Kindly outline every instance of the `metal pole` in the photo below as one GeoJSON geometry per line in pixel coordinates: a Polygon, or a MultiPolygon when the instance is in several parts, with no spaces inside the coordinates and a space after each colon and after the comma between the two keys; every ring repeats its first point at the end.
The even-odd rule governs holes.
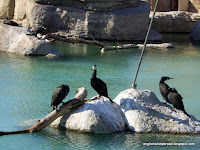
{"type": "Polygon", "coordinates": [[[146,44],[148,40],[149,35],[153,20],[154,16],[155,16],[156,10],[158,3],[159,0],[157,0],[154,8],[154,12],[150,22],[146,36],[144,43],[144,47],[143,47],[139,62],[135,76],[132,86],[132,88],[135,88],[136,90],[136,85],[137,87],[136,82],[137,77],[140,67],[141,63],[143,58],[144,52],[146,48],[146,44]]]}

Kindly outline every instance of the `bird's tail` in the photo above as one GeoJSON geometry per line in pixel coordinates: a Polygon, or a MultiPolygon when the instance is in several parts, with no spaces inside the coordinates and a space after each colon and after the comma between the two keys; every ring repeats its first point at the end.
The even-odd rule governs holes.
{"type": "Polygon", "coordinates": [[[189,114],[184,110],[182,111],[190,118],[191,118],[189,114]]]}

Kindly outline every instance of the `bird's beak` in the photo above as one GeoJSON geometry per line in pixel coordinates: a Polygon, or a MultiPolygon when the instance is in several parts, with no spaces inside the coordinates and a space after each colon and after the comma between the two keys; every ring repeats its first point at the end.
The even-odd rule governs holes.
{"type": "Polygon", "coordinates": [[[173,78],[168,78],[171,79],[175,79],[173,78]]]}

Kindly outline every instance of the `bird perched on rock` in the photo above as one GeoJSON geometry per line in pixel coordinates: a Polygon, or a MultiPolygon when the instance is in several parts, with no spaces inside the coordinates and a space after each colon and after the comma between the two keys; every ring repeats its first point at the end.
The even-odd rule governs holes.
{"type": "Polygon", "coordinates": [[[100,79],[96,77],[97,75],[97,68],[95,64],[93,67],[92,65],[92,67],[94,71],[93,70],[93,74],[91,78],[91,85],[95,91],[99,94],[99,98],[100,96],[104,96],[108,98],[110,99],[109,100],[113,103],[115,102],[111,101],[113,100],[109,98],[108,94],[107,86],[105,82],[104,82],[100,79]]]}
{"type": "Polygon", "coordinates": [[[60,85],[62,86],[58,86],[54,91],[52,97],[51,106],[53,106],[53,110],[56,109],[57,111],[57,106],[61,103],[68,94],[70,90],[69,86],[67,85],[60,85]]]}
{"type": "Polygon", "coordinates": [[[168,88],[171,88],[164,82],[167,80],[174,79],[166,76],[163,76],[160,81],[159,84],[159,86],[160,92],[163,98],[166,102],[165,104],[168,103],[172,104],[171,103],[167,96],[167,92],[168,88]]]}
{"type": "Polygon", "coordinates": [[[188,114],[185,110],[184,105],[182,99],[183,99],[181,95],[179,94],[175,88],[169,88],[167,91],[167,95],[169,96],[167,96],[171,103],[174,107],[175,108],[181,110],[189,117],[191,116],[189,115],[188,114]]]}
{"type": "Polygon", "coordinates": [[[19,26],[17,23],[11,20],[10,21],[8,17],[5,17],[5,20],[2,22],[5,24],[15,26],[19,26]]]}

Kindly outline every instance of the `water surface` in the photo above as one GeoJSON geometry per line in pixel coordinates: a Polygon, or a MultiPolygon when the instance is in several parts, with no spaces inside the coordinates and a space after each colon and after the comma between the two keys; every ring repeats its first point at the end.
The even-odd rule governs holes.
{"type": "MultiPolygon", "coordinates": [[[[88,91],[88,99],[97,93],[90,87],[90,78],[92,74],[92,65],[96,64],[98,68],[98,76],[107,83],[110,97],[113,99],[118,95],[118,93],[131,87],[134,77],[141,51],[140,49],[130,49],[106,51],[106,53],[101,54],[99,48],[95,46],[80,44],[76,45],[58,42],[53,44],[54,47],[64,53],[66,57],[58,58],[34,57],[22,56],[8,53],[0,52],[0,130],[6,131],[10,131],[22,129],[29,127],[33,119],[41,119],[51,111],[50,103],[53,90],[58,86],[62,84],[68,84],[72,90],[67,97],[66,101],[70,99],[75,95],[74,91],[78,88],[84,86],[88,91]]],[[[32,134],[11,135],[0,137],[0,141],[1,149],[12,150],[18,150],[35,149],[39,150],[80,149],[149,149],[153,148],[166,149],[200,149],[199,143],[200,139],[200,135],[184,135],[162,134],[141,134],[125,133],[103,134],[96,134],[80,133],[58,129],[47,128],[40,132],[32,134]],[[177,142],[188,143],[192,142],[196,144],[195,146],[143,146],[144,142],[177,142]]],[[[137,80],[137,89],[149,89],[156,93],[157,97],[164,102],[158,90],[158,84],[161,77],[165,75],[175,79],[167,82],[170,85],[175,87],[183,97],[185,108],[188,113],[200,119],[200,109],[199,100],[200,94],[199,90],[200,80],[199,81],[200,73],[200,47],[191,45],[188,39],[188,35],[164,35],[165,41],[174,43],[176,47],[172,49],[147,49],[145,53],[144,57],[137,80]]],[[[107,44],[116,45],[116,42],[107,42],[107,44]]],[[[122,42],[126,44],[131,42],[122,42]]]]}

